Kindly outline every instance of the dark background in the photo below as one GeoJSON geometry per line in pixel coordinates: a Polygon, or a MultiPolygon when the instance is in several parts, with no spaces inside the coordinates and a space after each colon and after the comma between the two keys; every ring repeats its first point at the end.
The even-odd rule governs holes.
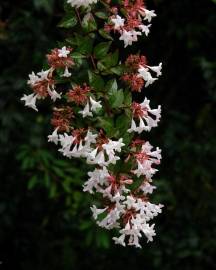
{"type": "Polygon", "coordinates": [[[216,188],[215,184],[216,128],[215,122],[216,80],[215,36],[216,32],[216,0],[147,0],[148,7],[156,10],[158,16],[153,22],[151,35],[140,49],[148,56],[150,64],[162,61],[164,65],[163,76],[155,85],[147,89],[144,94],[156,104],[163,104],[163,116],[160,126],[152,132],[151,144],[160,146],[163,150],[163,160],[160,171],[156,176],[155,182],[158,188],[153,196],[153,200],[165,204],[163,214],[155,220],[158,234],[153,243],[146,244],[143,240],[143,249],[125,248],[114,245],[111,240],[112,233],[101,230],[92,221],[89,208],[92,198],[82,192],[82,184],[85,179],[85,166],[79,162],[65,160],[57,153],[56,148],[46,142],[46,137],[50,132],[49,117],[46,111],[37,114],[22,105],[19,98],[27,91],[26,80],[29,73],[33,70],[37,71],[41,69],[45,54],[56,45],[56,40],[64,40],[64,35],[56,26],[63,14],[62,1],[46,0],[10,1],[0,0],[0,119],[1,123],[0,136],[0,261],[0,269],[33,270],[105,269],[188,270],[192,268],[197,270],[216,269],[216,188]]]}

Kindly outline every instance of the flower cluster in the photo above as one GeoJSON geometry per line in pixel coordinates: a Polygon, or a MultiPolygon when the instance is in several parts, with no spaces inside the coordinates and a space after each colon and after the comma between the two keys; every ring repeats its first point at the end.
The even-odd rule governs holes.
{"type": "MultiPolygon", "coordinates": [[[[116,63],[121,64],[118,59],[113,61],[110,43],[103,41],[90,50],[88,46],[99,39],[97,35],[101,34],[101,29],[97,32],[97,22],[94,23],[94,12],[90,14],[90,10],[94,11],[94,7],[102,3],[86,8],[90,5],[97,2],[97,0],[66,0],[75,10],[73,24],[79,21],[80,25],[76,32],[62,48],[54,48],[47,56],[47,69],[37,73],[32,72],[27,83],[31,89],[32,93],[21,98],[26,106],[38,111],[36,104],[38,100],[50,99],[54,103],[51,121],[53,129],[48,138],[48,142],[52,142],[58,147],[58,151],[66,158],[80,158],[93,167],[88,173],[88,179],[83,184],[83,191],[93,194],[98,193],[99,201],[91,207],[93,217],[99,226],[110,230],[116,228],[120,234],[113,238],[114,242],[123,246],[130,245],[141,248],[140,239],[144,234],[148,241],[152,241],[155,234],[154,224],[150,223],[162,210],[163,205],[150,203],[150,196],[156,188],[152,183],[152,178],[157,171],[157,167],[161,161],[161,151],[158,147],[154,148],[148,141],[143,139],[140,134],[144,132],[148,132],[159,123],[161,116],[161,105],[154,109],[150,108],[150,101],[146,98],[140,103],[132,101],[132,92],[141,92],[143,88],[147,87],[157,80],[161,74],[162,62],[157,66],[149,66],[146,57],[138,54],[129,55],[124,64],[123,72],[118,74],[116,63]],[[91,19],[90,26],[86,27],[86,11],[91,19]],[[118,89],[118,84],[122,84],[123,80],[126,89],[118,89]],[[110,67],[115,61],[115,68],[110,67]],[[67,44],[73,44],[73,49],[67,44]],[[110,74],[115,74],[112,79],[110,74]]],[[[113,31],[120,34],[120,40],[124,41],[125,47],[132,44],[143,32],[148,36],[150,24],[151,19],[156,16],[154,12],[146,9],[143,0],[122,0],[120,4],[112,7],[109,0],[103,3],[111,13],[105,26],[105,31],[113,31]]],[[[100,20],[103,14],[99,12],[100,20]]]]}
{"type": "Polygon", "coordinates": [[[150,131],[152,127],[156,127],[157,126],[161,116],[161,106],[159,105],[157,109],[151,109],[149,105],[150,102],[146,97],[143,102],[140,104],[136,102],[133,102],[131,108],[132,106],[132,120],[130,129],[128,129],[128,132],[138,132],[139,134],[144,131],[150,131]],[[139,121],[139,125],[136,124],[137,121],[139,121]]]}
{"type": "Polygon", "coordinates": [[[47,60],[50,68],[47,70],[39,72],[36,75],[33,71],[29,76],[28,85],[33,89],[33,94],[28,95],[24,95],[21,100],[25,101],[25,105],[32,108],[37,111],[36,102],[37,99],[41,99],[50,96],[51,100],[55,103],[56,99],[61,99],[61,93],[58,93],[55,88],[56,83],[54,77],[54,72],[58,69],[64,69],[64,73],[60,76],[65,77],[69,77],[72,75],[67,68],[71,68],[75,64],[70,54],[73,49],[64,47],[60,49],[54,48],[51,53],[47,55],[47,60]]]}
{"type": "Polygon", "coordinates": [[[124,43],[124,47],[126,47],[137,41],[139,36],[143,34],[148,35],[150,31],[151,23],[152,18],[156,16],[154,10],[149,10],[146,8],[143,0],[134,0],[136,1],[123,0],[121,5],[118,7],[112,7],[111,10],[113,14],[109,17],[109,22],[105,26],[105,30],[110,31],[119,32],[120,36],[119,40],[122,40],[124,43]],[[122,16],[119,15],[122,13],[122,16]]]}
{"type": "Polygon", "coordinates": [[[141,247],[139,240],[143,233],[148,241],[152,241],[155,235],[154,224],[149,226],[149,221],[159,214],[163,206],[160,204],[156,205],[149,202],[148,194],[151,194],[156,187],[150,184],[152,181],[151,177],[157,170],[152,166],[160,163],[161,156],[159,147],[155,151],[151,151],[152,147],[148,142],[144,142],[141,147],[139,143],[137,148],[133,146],[134,154],[131,154],[128,160],[134,160],[134,165],[137,164],[138,168],[132,171],[128,174],[121,174],[113,175],[105,166],[88,173],[89,177],[88,181],[84,183],[84,190],[92,194],[95,192],[101,193],[105,201],[104,208],[98,209],[94,204],[91,208],[93,213],[93,217],[97,220],[97,224],[101,227],[108,229],[118,228],[121,236],[112,238],[116,244],[124,245],[133,245],[137,247],[141,247]],[[131,187],[135,180],[135,176],[139,177],[142,175],[144,176],[138,188],[131,190],[131,187]]]}
{"type": "Polygon", "coordinates": [[[145,56],[133,55],[131,55],[126,59],[125,64],[127,71],[122,77],[122,80],[133,90],[131,91],[140,92],[143,87],[147,87],[152,84],[157,80],[158,80],[158,77],[162,75],[162,63],[161,63],[157,66],[151,66],[147,65],[147,61],[145,56]],[[154,73],[156,77],[152,77],[151,71],[152,72],[154,73]]]}

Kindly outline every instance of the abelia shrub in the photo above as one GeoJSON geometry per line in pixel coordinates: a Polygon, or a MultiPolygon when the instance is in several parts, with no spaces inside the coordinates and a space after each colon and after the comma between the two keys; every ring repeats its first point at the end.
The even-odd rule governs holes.
{"type": "Polygon", "coordinates": [[[156,188],[151,181],[161,160],[161,151],[158,147],[154,148],[147,140],[143,139],[146,133],[158,125],[161,115],[161,106],[150,108],[150,102],[146,97],[141,104],[132,99],[133,92],[141,92],[156,81],[161,74],[162,64],[156,65],[150,65],[145,56],[138,53],[124,56],[120,48],[130,46],[139,39],[141,35],[148,36],[152,19],[156,16],[155,12],[147,9],[143,0],[108,0],[104,1],[90,0],[68,0],[65,4],[66,15],[58,25],[70,30],[68,37],[58,48],[54,48],[47,54],[46,68],[38,73],[32,72],[29,76],[28,84],[32,93],[25,95],[21,98],[26,106],[38,111],[41,102],[48,99],[53,103],[51,121],[53,128],[52,134],[48,136],[48,141],[54,143],[62,155],[68,158],[81,158],[92,166],[92,171],[87,172],[88,179],[83,185],[83,191],[92,194],[99,193],[100,205],[92,205],[91,210],[98,225],[109,230],[116,228],[119,234],[113,238],[114,242],[123,246],[129,245],[140,247],[140,238],[144,235],[148,241],[152,241],[155,234],[154,224],[150,221],[162,211],[162,205],[150,203],[150,196],[156,188]]]}

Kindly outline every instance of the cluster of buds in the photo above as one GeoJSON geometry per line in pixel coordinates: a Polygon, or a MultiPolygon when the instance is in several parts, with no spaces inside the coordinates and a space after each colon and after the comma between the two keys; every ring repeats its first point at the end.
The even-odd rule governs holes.
{"type": "MultiPolygon", "coordinates": [[[[109,97],[116,94],[117,102],[123,98],[119,97],[124,94],[124,90],[118,90],[118,84],[116,78],[111,87],[116,88],[111,94],[106,92],[103,87],[105,79],[94,62],[94,55],[81,55],[86,58],[85,68],[93,63],[93,71],[90,67],[87,73],[95,75],[94,80],[100,76],[103,83],[98,84],[80,76],[78,81],[76,77],[82,67],[76,65],[73,52],[77,53],[78,47],[74,49],[68,46],[60,48],[54,48],[47,56],[48,69],[37,74],[33,72],[29,76],[28,84],[33,92],[21,98],[25,105],[37,111],[36,101],[45,99],[49,97],[54,104],[51,122],[53,129],[52,133],[48,136],[48,141],[53,143],[58,147],[58,151],[66,158],[81,158],[93,167],[92,171],[88,172],[88,179],[83,185],[83,192],[96,193],[100,194],[100,206],[92,205],[91,210],[98,225],[109,230],[115,228],[119,231],[119,235],[113,238],[114,242],[123,246],[130,245],[141,248],[140,239],[144,234],[148,241],[152,241],[155,235],[154,224],[149,222],[160,213],[163,205],[151,203],[149,197],[156,188],[152,183],[152,178],[156,172],[161,160],[161,151],[158,147],[154,148],[149,142],[139,137],[142,132],[149,132],[152,128],[157,126],[161,116],[161,106],[155,109],[150,108],[150,102],[146,97],[141,104],[134,101],[129,104],[117,107],[111,103],[116,97],[109,97]],[[124,132],[109,133],[102,123],[112,117],[111,123],[115,123],[120,116],[127,119],[124,126],[124,132]],[[130,135],[129,143],[124,135],[130,135]],[[126,110],[131,112],[125,114],[126,110]]],[[[120,33],[120,40],[124,41],[125,47],[132,44],[143,31],[148,36],[150,24],[145,25],[144,21],[151,22],[152,17],[156,16],[154,12],[146,9],[142,0],[124,0],[117,6],[110,6],[111,15],[105,27],[107,31],[114,31],[120,33]],[[119,15],[123,8],[125,17],[123,18],[119,15]]],[[[137,54],[128,56],[125,62],[125,72],[117,79],[124,81],[131,98],[132,94],[128,90],[139,92],[153,83],[161,74],[162,64],[155,66],[148,66],[146,57],[137,54]],[[154,78],[151,73],[155,74],[154,78]]],[[[82,11],[97,0],[78,0],[74,1],[68,0],[67,2],[76,8],[77,19],[81,20],[79,13],[80,6],[82,11]]],[[[119,127],[115,125],[109,129],[115,131],[119,127]]],[[[106,5],[111,4],[108,0],[106,5]]]]}

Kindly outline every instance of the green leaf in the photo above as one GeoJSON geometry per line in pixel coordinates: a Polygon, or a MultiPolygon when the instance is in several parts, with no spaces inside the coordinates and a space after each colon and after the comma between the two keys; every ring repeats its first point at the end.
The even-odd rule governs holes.
{"type": "Polygon", "coordinates": [[[50,188],[49,193],[49,198],[55,198],[57,195],[57,187],[55,183],[53,183],[50,188]]]}
{"type": "Polygon", "coordinates": [[[99,29],[99,34],[104,38],[109,40],[113,40],[114,39],[110,36],[112,35],[108,35],[110,34],[108,33],[102,28],[103,29],[99,29]]]}
{"type": "Polygon", "coordinates": [[[119,56],[119,52],[117,49],[112,55],[111,53],[109,54],[100,61],[108,68],[116,66],[118,63],[119,56]]]}
{"type": "Polygon", "coordinates": [[[113,67],[110,69],[111,73],[113,73],[119,76],[122,75],[123,75],[124,71],[124,67],[122,66],[115,66],[117,67],[113,67]]]}
{"type": "Polygon", "coordinates": [[[106,68],[99,60],[97,63],[97,67],[99,71],[103,71],[107,69],[106,68]]]}
{"type": "Polygon", "coordinates": [[[130,127],[131,122],[131,118],[123,114],[119,116],[118,116],[116,120],[116,124],[115,124],[117,129],[119,130],[119,136],[121,136],[121,137],[128,133],[127,131],[130,127]]]}
{"type": "Polygon", "coordinates": [[[82,21],[82,27],[85,32],[91,32],[97,30],[97,25],[95,20],[92,14],[91,13],[87,13],[84,17],[82,21]]]}
{"type": "Polygon", "coordinates": [[[36,9],[40,9],[41,8],[45,10],[47,12],[51,14],[53,12],[54,2],[53,0],[34,0],[33,2],[34,4],[36,9]]]}
{"type": "Polygon", "coordinates": [[[67,37],[66,42],[73,47],[77,45],[77,41],[76,38],[72,37],[74,38],[68,38],[67,37]]]}
{"type": "Polygon", "coordinates": [[[113,119],[109,117],[98,117],[100,127],[102,127],[106,133],[108,135],[106,136],[113,137],[114,133],[115,135],[116,129],[115,131],[114,126],[113,119]]]}
{"type": "Polygon", "coordinates": [[[115,90],[111,91],[107,94],[109,94],[109,102],[112,108],[116,108],[120,107],[123,103],[124,99],[124,94],[122,89],[118,90],[115,90]]]}
{"type": "Polygon", "coordinates": [[[105,12],[99,11],[101,12],[97,12],[96,11],[95,16],[101,19],[105,19],[104,20],[108,18],[108,14],[105,12]]]}
{"type": "Polygon", "coordinates": [[[109,50],[110,46],[112,42],[111,41],[109,42],[102,42],[97,45],[94,49],[94,55],[97,59],[101,59],[106,56],[109,50]]]}
{"type": "Polygon", "coordinates": [[[35,176],[32,176],[28,183],[27,187],[30,191],[31,190],[36,186],[38,181],[37,176],[38,175],[33,175],[35,176]]]}
{"type": "Polygon", "coordinates": [[[101,76],[100,75],[93,73],[95,72],[88,71],[89,81],[90,86],[96,90],[103,91],[104,87],[104,82],[101,76]]]}
{"type": "Polygon", "coordinates": [[[86,56],[78,52],[75,52],[71,54],[71,55],[73,59],[77,59],[86,58],[86,56]]]}
{"type": "Polygon", "coordinates": [[[65,15],[58,25],[60,27],[66,28],[70,28],[74,27],[77,23],[77,19],[76,15],[74,11],[71,11],[65,15]]]}
{"type": "Polygon", "coordinates": [[[93,49],[93,44],[94,40],[87,36],[84,37],[79,35],[76,35],[76,43],[77,47],[76,52],[78,52],[82,54],[91,54],[91,53],[93,49]]]}
{"type": "Polygon", "coordinates": [[[116,79],[112,79],[108,81],[105,87],[105,90],[109,93],[111,94],[115,91],[117,91],[118,87],[116,79]]]}
{"type": "Polygon", "coordinates": [[[130,106],[132,102],[132,96],[131,91],[127,89],[127,90],[124,91],[124,103],[126,106],[130,106]]]}

